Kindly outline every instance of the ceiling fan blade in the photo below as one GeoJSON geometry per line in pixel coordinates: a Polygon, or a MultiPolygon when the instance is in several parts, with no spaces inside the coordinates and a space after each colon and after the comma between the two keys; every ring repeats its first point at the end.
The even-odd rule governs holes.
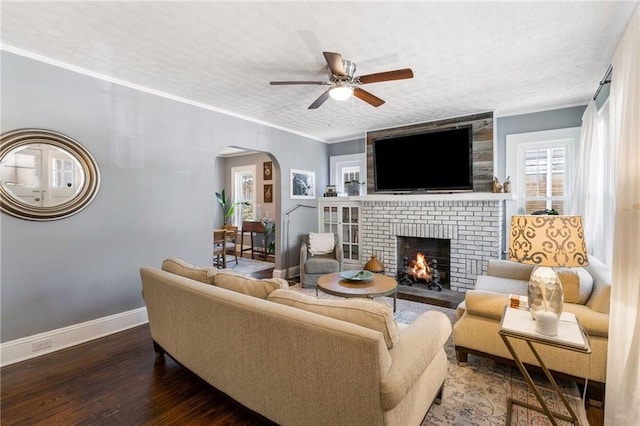
{"type": "Polygon", "coordinates": [[[314,101],[308,108],[309,109],[316,109],[322,105],[329,97],[329,90],[327,90],[314,101]]]}
{"type": "Polygon", "coordinates": [[[370,104],[375,107],[378,107],[385,103],[385,101],[370,93],[362,89],[356,87],[353,91],[353,95],[358,98],[370,104]]]}
{"type": "Polygon", "coordinates": [[[345,76],[346,72],[344,68],[342,58],[339,53],[327,52],[322,52],[332,73],[337,76],[345,76]]]}
{"type": "Polygon", "coordinates": [[[391,71],[372,74],[364,75],[357,78],[361,84],[366,84],[387,81],[413,78],[413,71],[409,68],[405,68],[407,69],[402,69],[391,71]]]}
{"type": "Polygon", "coordinates": [[[268,84],[273,85],[325,85],[329,83],[325,81],[324,81],[273,81],[268,84]]]}

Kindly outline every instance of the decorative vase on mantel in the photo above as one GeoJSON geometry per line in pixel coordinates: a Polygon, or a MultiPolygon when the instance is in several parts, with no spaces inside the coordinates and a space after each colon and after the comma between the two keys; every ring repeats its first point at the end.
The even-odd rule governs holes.
{"type": "Polygon", "coordinates": [[[365,264],[364,269],[371,272],[376,273],[384,273],[384,264],[378,260],[376,255],[372,255],[370,260],[365,264]]]}

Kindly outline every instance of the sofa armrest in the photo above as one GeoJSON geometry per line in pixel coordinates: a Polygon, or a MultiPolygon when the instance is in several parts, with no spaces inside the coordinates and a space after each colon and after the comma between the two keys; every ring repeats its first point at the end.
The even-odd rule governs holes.
{"type": "Polygon", "coordinates": [[[507,294],[478,290],[468,290],[465,295],[465,309],[468,314],[497,320],[501,320],[505,307],[509,302],[509,295],[507,294]]]}
{"type": "Polygon", "coordinates": [[[434,311],[427,311],[421,315],[408,327],[401,332],[399,340],[389,352],[392,363],[386,377],[382,378],[381,391],[381,399],[384,410],[393,408],[400,402],[426,369],[439,352],[444,350],[444,345],[450,336],[452,329],[451,322],[444,313],[434,311]]]}
{"type": "Polygon", "coordinates": [[[302,268],[305,262],[307,261],[308,257],[308,247],[306,243],[304,241],[301,245],[300,250],[300,267],[302,268]]]}
{"type": "Polygon", "coordinates": [[[338,241],[337,241],[335,246],[334,248],[336,260],[339,262],[339,270],[342,271],[344,253],[343,252],[342,244],[338,241]]]}
{"type": "Polygon", "coordinates": [[[535,266],[522,264],[508,260],[498,259],[491,259],[488,263],[486,275],[519,280],[529,281],[530,276],[535,266]]]}

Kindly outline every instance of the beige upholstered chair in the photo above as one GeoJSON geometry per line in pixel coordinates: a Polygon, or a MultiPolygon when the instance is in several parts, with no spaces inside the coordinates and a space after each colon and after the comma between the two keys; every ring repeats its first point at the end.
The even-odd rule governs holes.
{"type": "Polygon", "coordinates": [[[232,255],[237,265],[238,264],[237,247],[238,227],[233,225],[225,225],[222,227],[226,230],[225,253],[227,255],[232,255]]]}
{"type": "Polygon", "coordinates": [[[315,287],[317,283],[317,279],[323,275],[330,273],[342,271],[343,262],[343,249],[336,234],[316,234],[319,235],[334,235],[334,241],[333,249],[328,253],[316,254],[311,246],[310,239],[310,234],[306,234],[303,238],[300,250],[300,282],[302,287],[315,287]]]}

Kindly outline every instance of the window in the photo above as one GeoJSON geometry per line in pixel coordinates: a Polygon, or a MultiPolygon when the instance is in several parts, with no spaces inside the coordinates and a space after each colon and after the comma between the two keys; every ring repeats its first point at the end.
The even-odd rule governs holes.
{"type": "MultiPolygon", "coordinates": [[[[364,183],[366,174],[366,154],[358,154],[335,156],[330,157],[330,184],[335,185],[337,193],[347,193],[344,187],[344,183],[348,181],[357,180],[364,183]]],[[[360,191],[366,191],[366,186],[362,186],[360,191]]],[[[362,196],[365,192],[361,192],[362,196]]]]}
{"type": "Polygon", "coordinates": [[[250,203],[247,205],[237,205],[233,217],[233,223],[240,226],[243,220],[251,220],[255,218],[256,202],[256,187],[255,183],[256,167],[254,164],[249,166],[235,167],[232,168],[233,185],[233,196],[232,203],[245,202],[250,203]]]}
{"type": "Polygon", "coordinates": [[[73,160],[68,160],[55,158],[51,160],[52,164],[52,187],[56,188],[69,187],[73,186],[74,178],[74,173],[73,160]]]}
{"type": "Polygon", "coordinates": [[[566,151],[565,146],[551,148],[540,148],[524,149],[524,197],[523,201],[525,213],[531,213],[539,210],[554,209],[560,214],[566,214],[567,189],[566,184],[566,151]]]}
{"type": "Polygon", "coordinates": [[[507,223],[511,222],[509,217],[514,214],[530,214],[537,211],[549,209],[554,209],[560,214],[569,214],[570,200],[575,163],[574,159],[580,136],[580,127],[510,135],[506,136],[507,150],[507,175],[511,177],[512,185],[517,199],[516,203],[507,203],[507,223]]]}

